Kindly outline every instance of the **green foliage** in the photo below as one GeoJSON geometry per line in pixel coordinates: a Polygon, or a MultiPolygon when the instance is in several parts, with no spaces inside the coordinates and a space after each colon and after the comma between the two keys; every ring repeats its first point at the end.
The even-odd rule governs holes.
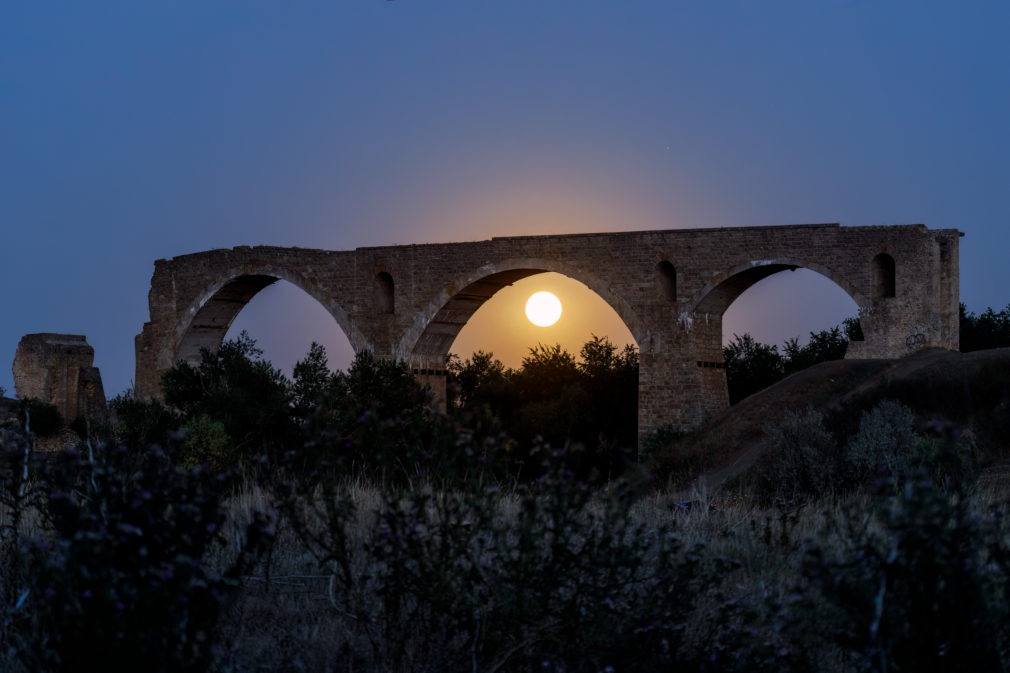
{"type": "Polygon", "coordinates": [[[429,407],[430,390],[420,385],[402,361],[378,360],[368,351],[360,351],[348,371],[335,373],[326,384],[326,390],[304,423],[309,441],[288,453],[286,465],[291,473],[311,475],[313,479],[334,474],[366,476],[383,481],[401,482],[424,474],[443,473],[447,479],[459,474],[454,466],[459,456],[454,447],[455,437],[450,422],[429,407]]]}
{"type": "Polygon", "coordinates": [[[811,332],[809,341],[806,345],[800,346],[797,338],[787,340],[784,347],[785,367],[785,373],[790,373],[804,369],[820,362],[843,359],[849,342],[848,338],[842,332],[840,327],[836,326],[816,333],[811,332]]]}
{"type": "Polygon", "coordinates": [[[835,436],[827,429],[824,414],[811,408],[799,413],[789,411],[780,423],[769,428],[769,448],[757,465],[756,485],[759,496],[768,501],[794,505],[860,490],[867,492],[900,492],[909,479],[930,478],[937,488],[949,492],[961,492],[974,483],[978,473],[978,457],[972,433],[959,433],[954,437],[950,426],[940,423],[932,423],[933,434],[918,431],[916,418],[911,409],[895,401],[884,400],[862,414],[857,431],[848,438],[835,436]]]}
{"type": "Polygon", "coordinates": [[[116,441],[138,451],[148,446],[164,444],[172,432],[179,430],[181,422],[179,415],[156,400],[138,400],[131,389],[114,397],[109,403],[114,419],[112,433],[116,441]]]}
{"type": "Polygon", "coordinates": [[[0,668],[3,668],[4,656],[16,644],[16,622],[21,618],[20,611],[27,597],[25,575],[28,568],[22,549],[28,521],[32,518],[32,513],[44,499],[45,490],[34,477],[34,466],[38,458],[33,458],[31,437],[21,429],[0,427],[0,668]]]}
{"type": "Polygon", "coordinates": [[[1010,347],[1010,305],[996,313],[990,306],[981,314],[968,313],[965,305],[962,302],[959,306],[959,314],[960,348],[961,352],[967,352],[986,349],[1010,347]]]}
{"type": "Polygon", "coordinates": [[[865,337],[862,331],[861,323],[858,317],[848,317],[843,320],[842,324],[847,341],[863,341],[865,337]]]}
{"type": "Polygon", "coordinates": [[[306,419],[331,391],[335,382],[334,377],[329,368],[325,348],[316,342],[312,342],[310,350],[305,359],[296,363],[293,372],[294,383],[292,389],[294,416],[306,419]]]}
{"type": "MultiPolygon", "coordinates": [[[[233,561],[224,573],[209,572],[205,559],[221,540],[220,533],[225,517],[222,505],[224,479],[199,470],[186,471],[175,467],[174,449],[151,449],[139,454],[124,447],[89,449],[87,455],[65,450],[36,465],[31,479],[45,496],[38,510],[44,525],[39,534],[16,541],[24,563],[18,577],[21,589],[14,604],[5,604],[9,624],[4,636],[25,668],[34,671],[108,670],[203,671],[214,661],[217,623],[241,576],[260,552],[259,542],[268,539],[269,530],[260,518],[244,533],[248,546],[234,550],[233,561]]],[[[5,471],[5,492],[18,488],[5,471]]]]}
{"type": "MultiPolygon", "coordinates": [[[[705,663],[719,650],[744,671],[753,660],[714,626],[724,616],[742,614],[736,605],[715,606],[715,615],[709,614],[714,590],[736,565],[705,554],[700,546],[687,549],[669,527],[656,528],[634,517],[628,484],[613,483],[606,493],[576,478],[562,453],[543,450],[541,479],[521,485],[505,500],[497,489],[475,482],[445,491],[382,489],[375,512],[358,512],[344,485],[324,484],[324,511],[314,510],[303,490],[291,489],[282,499],[282,508],[323,571],[331,576],[330,599],[335,615],[353,615],[343,648],[363,641],[377,644],[365,653],[359,649],[358,667],[374,670],[672,670],[712,670],[705,663]]],[[[784,657],[772,655],[775,665],[781,670],[784,657]]]]}
{"type": "Polygon", "coordinates": [[[18,407],[18,413],[19,421],[23,427],[28,426],[31,432],[40,437],[51,437],[59,433],[64,428],[64,420],[56,406],[46,403],[36,398],[21,398],[18,407]]]}
{"type": "Polygon", "coordinates": [[[183,444],[185,450],[182,457],[182,463],[185,467],[194,468],[200,465],[205,465],[214,472],[221,472],[227,467],[230,456],[229,449],[231,441],[223,424],[210,418],[206,415],[202,415],[186,424],[183,444]]]}
{"type": "Polygon", "coordinates": [[[511,458],[516,465],[524,464],[535,473],[535,460],[530,459],[529,452],[540,441],[555,447],[568,446],[580,472],[594,469],[616,474],[634,461],[637,435],[638,353],[632,345],[619,350],[606,338],[594,336],[582,347],[578,359],[558,344],[533,346],[518,370],[508,370],[489,353],[478,352],[465,362],[452,355],[447,364],[450,388],[454,393],[454,404],[466,414],[494,413],[506,433],[517,442],[511,458]]]}
{"type": "Polygon", "coordinates": [[[400,415],[414,413],[427,407],[430,392],[417,382],[404,361],[377,360],[370,351],[359,351],[346,373],[338,373],[333,386],[333,400],[338,408],[344,410],[345,417],[369,412],[385,419],[394,419],[400,415]]]}
{"type": "Polygon", "coordinates": [[[686,434],[673,424],[665,424],[656,428],[643,439],[640,445],[640,453],[643,459],[650,457],[656,450],[668,446],[673,442],[682,439],[686,434]]]}
{"type": "Polygon", "coordinates": [[[231,464],[257,456],[264,456],[274,461],[286,451],[300,444],[303,437],[293,416],[290,384],[283,374],[262,358],[262,352],[246,332],[242,332],[236,340],[224,342],[216,353],[202,349],[200,365],[194,367],[184,362],[178,363],[163,375],[162,386],[166,403],[180,411],[185,422],[190,423],[204,416],[221,423],[231,441],[221,456],[222,463],[231,464]]]}
{"type": "Polygon", "coordinates": [[[931,479],[909,479],[898,497],[881,502],[880,527],[859,526],[854,518],[838,522],[836,527],[844,533],[842,543],[826,546],[823,541],[809,548],[804,570],[803,603],[809,615],[808,626],[824,642],[834,643],[849,652],[853,671],[1006,671],[1010,663],[1010,551],[1000,511],[980,518],[965,498],[953,497],[936,488],[931,479]]]}
{"type": "Polygon", "coordinates": [[[768,386],[782,378],[784,371],[782,359],[776,346],[771,346],[755,341],[748,333],[742,336],[734,335],[734,340],[723,348],[730,404],[735,404],[744,398],[768,386]]]}
{"type": "Polygon", "coordinates": [[[915,461],[915,455],[921,442],[915,427],[916,421],[914,413],[907,407],[895,401],[883,400],[861,417],[858,431],[849,439],[845,459],[852,478],[859,482],[866,482],[873,474],[888,479],[896,485],[908,472],[910,467],[915,461]]]}
{"type": "Polygon", "coordinates": [[[819,411],[808,409],[800,413],[788,411],[782,421],[770,429],[770,448],[760,461],[758,467],[758,490],[763,497],[779,503],[794,505],[827,495],[840,485],[838,477],[840,472],[836,457],[838,453],[835,440],[824,428],[823,416],[819,411]]]}
{"type": "Polygon", "coordinates": [[[450,400],[462,408],[474,410],[482,408],[497,409],[510,409],[516,407],[515,392],[509,382],[515,377],[515,371],[505,368],[502,362],[494,358],[493,354],[478,350],[467,361],[461,361],[457,355],[451,353],[445,365],[449,374],[450,400]]]}
{"type": "Polygon", "coordinates": [[[581,385],[580,374],[574,356],[558,344],[551,346],[537,344],[524,359],[514,381],[521,404],[513,413],[508,426],[510,432],[524,446],[530,446],[539,435],[550,445],[561,446],[574,437],[589,418],[588,393],[581,385]]]}
{"type": "Polygon", "coordinates": [[[748,334],[734,336],[734,340],[723,349],[730,403],[735,404],[746,397],[773,384],[785,376],[825,361],[843,359],[850,341],[862,340],[863,336],[858,318],[849,318],[843,320],[843,325],[811,333],[808,342],[801,346],[797,338],[788,339],[784,344],[783,353],[779,352],[777,346],[771,346],[756,341],[748,334]]]}

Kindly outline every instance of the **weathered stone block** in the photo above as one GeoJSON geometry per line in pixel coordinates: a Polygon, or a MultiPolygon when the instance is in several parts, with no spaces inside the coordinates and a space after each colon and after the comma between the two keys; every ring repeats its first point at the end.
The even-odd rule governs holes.
{"type": "Polygon", "coordinates": [[[35,398],[56,406],[65,420],[69,423],[80,416],[92,420],[103,420],[106,415],[106,400],[99,370],[93,366],[94,352],[84,336],[47,333],[25,335],[19,342],[13,364],[13,372],[16,396],[35,398]]]}

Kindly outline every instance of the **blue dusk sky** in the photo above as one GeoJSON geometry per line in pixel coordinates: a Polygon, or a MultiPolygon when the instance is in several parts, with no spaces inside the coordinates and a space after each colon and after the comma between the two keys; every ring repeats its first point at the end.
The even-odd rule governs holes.
{"type": "MultiPolygon", "coordinates": [[[[131,385],[135,337],[148,317],[147,296],[154,260],[213,248],[260,244],[341,249],[375,245],[476,240],[502,235],[839,222],[843,225],[918,223],[961,230],[961,298],[973,311],[1010,304],[1010,3],[1005,0],[541,0],[111,1],[6,0],[0,4],[0,359],[0,385],[13,395],[10,363],[21,335],[35,331],[86,334],[111,397],[131,385]]],[[[726,316],[726,336],[745,331],[771,343],[836,324],[856,307],[837,287],[809,270],[773,276],[741,297],[726,316]]],[[[335,365],[347,365],[346,340],[323,310],[293,287],[277,284],[255,299],[238,319],[284,368],[314,340],[330,344],[335,365]]],[[[492,339],[522,319],[488,303],[456,345],[509,351],[492,339]]],[[[620,338],[601,313],[595,330],[620,338]]],[[[555,341],[549,330],[534,339],[555,341]]]]}

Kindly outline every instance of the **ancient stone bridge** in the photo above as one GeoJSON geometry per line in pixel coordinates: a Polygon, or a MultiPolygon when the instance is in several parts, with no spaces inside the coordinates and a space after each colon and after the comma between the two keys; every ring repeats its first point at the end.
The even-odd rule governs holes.
{"type": "Polygon", "coordinates": [[[281,278],[294,284],[325,305],[356,351],[369,348],[379,357],[403,359],[444,398],[444,358],[464,323],[498,290],[522,278],[542,272],[558,272],[585,284],[603,298],[624,321],[640,347],[639,436],[665,423],[691,429],[728,405],[722,350],[722,316],[730,304],[751,285],[773,273],[805,267],[830,278],[855,300],[865,341],[850,343],[846,358],[896,358],[920,347],[958,348],[958,230],[931,230],[922,225],[842,227],[836,224],[811,225],[673,230],[492,238],[488,241],[361,248],[349,252],[275,247],[238,247],[204,252],[156,261],[149,298],[150,319],[136,339],[136,388],[139,397],[160,396],[160,374],[179,360],[198,362],[200,348],[217,349],[237,314],[260,290],[281,278]]]}

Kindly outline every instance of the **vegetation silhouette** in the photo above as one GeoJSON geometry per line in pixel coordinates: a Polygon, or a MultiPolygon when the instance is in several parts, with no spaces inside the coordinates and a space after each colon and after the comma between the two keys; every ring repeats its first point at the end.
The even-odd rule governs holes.
{"type": "MultiPolygon", "coordinates": [[[[112,402],[116,420],[107,427],[88,428],[76,450],[52,454],[33,453],[34,436],[17,417],[0,425],[0,668],[13,671],[124,670],[460,670],[501,671],[586,670],[792,671],[1007,670],[1010,665],[1010,522],[998,493],[980,488],[977,435],[920,418],[898,402],[881,403],[854,418],[852,432],[838,432],[820,413],[794,413],[774,428],[771,456],[719,496],[687,508],[671,493],[583,467],[596,450],[633,441],[634,406],[618,396],[636,388],[637,353],[594,337],[575,358],[559,346],[537,346],[514,372],[484,352],[450,364],[454,397],[447,414],[436,413],[405,365],[360,354],[347,372],[330,372],[323,348],[314,346],[289,381],[270,366],[247,334],[193,365],[178,365],[167,376],[166,405],[122,395],[112,402]],[[553,414],[539,416],[522,395],[533,396],[553,414]]],[[[778,352],[749,340],[737,355],[779,362],[773,373],[838,354],[840,327],[778,352]]],[[[995,371],[989,406],[1007,409],[1007,378],[995,371]]]]}

